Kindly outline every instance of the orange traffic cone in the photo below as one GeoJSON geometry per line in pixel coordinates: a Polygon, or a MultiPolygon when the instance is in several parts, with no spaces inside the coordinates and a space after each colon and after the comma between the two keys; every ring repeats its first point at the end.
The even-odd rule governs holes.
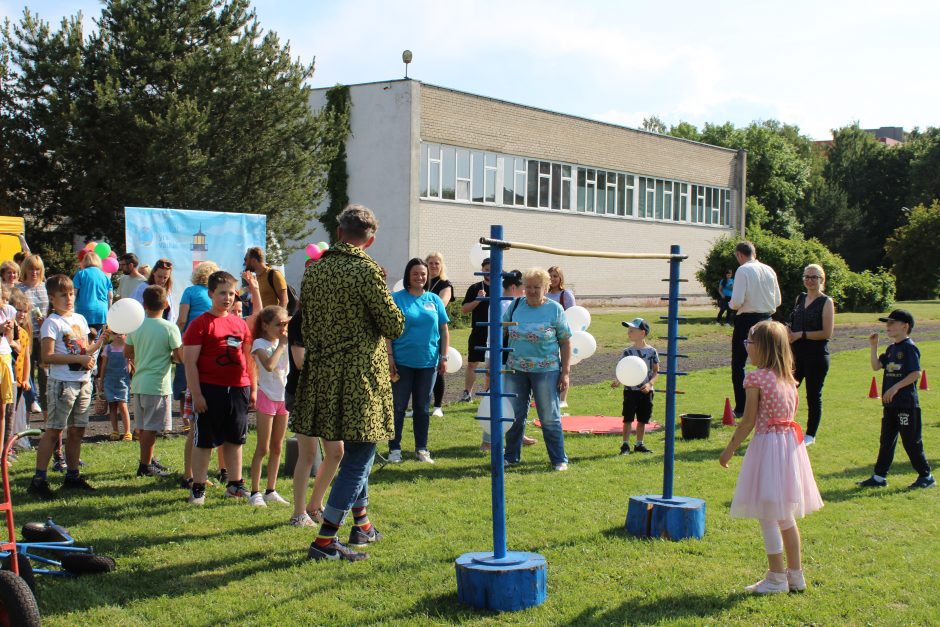
{"type": "Polygon", "coordinates": [[[876,377],[873,376],[869,391],[868,398],[872,399],[876,399],[880,398],[880,396],[877,384],[876,377]]]}
{"type": "Polygon", "coordinates": [[[929,389],[928,385],[927,374],[926,370],[922,370],[922,375],[920,380],[919,389],[922,390],[927,390],[929,389]]]}
{"type": "Polygon", "coordinates": [[[735,416],[732,410],[730,400],[727,396],[726,399],[723,415],[722,422],[722,426],[736,426],[735,416]]]}

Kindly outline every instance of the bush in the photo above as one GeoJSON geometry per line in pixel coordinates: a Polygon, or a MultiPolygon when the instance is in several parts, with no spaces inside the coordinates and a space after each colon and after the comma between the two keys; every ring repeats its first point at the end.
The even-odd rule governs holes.
{"type": "Polygon", "coordinates": [[[936,245],[940,234],[940,201],[935,200],[929,208],[920,204],[909,212],[907,223],[899,227],[888,240],[886,246],[889,255],[893,262],[892,272],[896,278],[898,295],[904,300],[923,299],[934,299],[940,297],[940,248],[936,245]]]}
{"type": "Polygon", "coordinates": [[[446,307],[447,314],[450,320],[449,327],[451,329],[469,328],[471,324],[471,314],[465,314],[461,312],[462,299],[454,299],[446,307]]]}
{"type": "MultiPolygon", "coordinates": [[[[776,270],[783,300],[774,318],[784,321],[788,318],[798,295],[804,291],[802,278],[804,268],[811,263],[819,264],[824,268],[827,276],[825,292],[834,300],[837,311],[884,311],[891,307],[894,296],[894,277],[884,272],[859,274],[851,271],[844,260],[815,239],[790,239],[778,237],[759,229],[753,229],[748,233],[757,250],[758,259],[776,270]]],[[[737,264],[734,255],[734,249],[739,239],[724,237],[716,241],[695,277],[706,287],[708,295],[717,300],[718,284],[727,269],[736,270],[737,264]]]]}

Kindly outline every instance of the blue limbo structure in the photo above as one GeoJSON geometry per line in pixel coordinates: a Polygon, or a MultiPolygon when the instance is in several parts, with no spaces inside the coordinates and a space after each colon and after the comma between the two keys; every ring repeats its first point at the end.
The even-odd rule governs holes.
{"type": "Polygon", "coordinates": [[[667,322],[668,328],[666,415],[666,437],[663,494],[631,497],[626,524],[627,531],[635,536],[677,539],[703,536],[705,505],[703,500],[673,495],[676,377],[685,373],[678,372],[678,303],[685,298],[679,297],[679,265],[684,258],[679,246],[673,245],[669,254],[622,253],[558,249],[503,240],[503,226],[492,224],[490,237],[479,239],[482,244],[490,246],[490,294],[479,300],[489,301],[489,322],[480,324],[488,326],[489,347],[479,347],[489,353],[490,391],[477,395],[490,397],[490,417],[477,419],[489,420],[491,427],[491,469],[493,536],[493,551],[465,553],[455,560],[458,599],[474,608],[501,611],[520,610],[543,604],[547,597],[547,565],[544,557],[535,553],[507,551],[504,479],[503,422],[512,422],[512,417],[503,417],[502,399],[513,395],[504,393],[502,387],[502,354],[510,350],[503,346],[503,328],[500,300],[509,300],[502,295],[503,251],[510,248],[524,249],[558,255],[628,259],[667,259],[670,267],[667,322]]]}

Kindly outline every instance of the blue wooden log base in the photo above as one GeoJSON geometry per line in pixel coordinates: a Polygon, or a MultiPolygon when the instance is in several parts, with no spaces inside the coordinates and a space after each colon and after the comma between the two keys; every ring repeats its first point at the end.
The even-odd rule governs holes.
{"type": "Polygon", "coordinates": [[[547,599],[547,567],[545,558],[540,554],[524,552],[508,552],[504,559],[495,559],[492,552],[464,553],[455,561],[458,597],[460,601],[476,609],[503,611],[516,611],[540,605],[547,599]]]}
{"type": "Polygon", "coordinates": [[[705,513],[706,509],[704,500],[690,497],[674,496],[670,499],[665,499],[660,495],[643,495],[630,498],[625,526],[628,533],[638,537],[678,540],[689,538],[701,539],[705,532],[705,513]]]}

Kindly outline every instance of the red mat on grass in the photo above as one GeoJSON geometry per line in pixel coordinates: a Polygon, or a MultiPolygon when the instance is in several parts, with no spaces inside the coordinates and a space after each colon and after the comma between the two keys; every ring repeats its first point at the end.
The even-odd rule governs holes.
{"type": "MultiPolygon", "coordinates": [[[[618,416],[562,416],[561,419],[563,431],[568,432],[587,434],[622,434],[623,424],[623,418],[618,416]]],[[[650,421],[646,427],[646,432],[657,431],[663,427],[658,422],[650,421]]],[[[635,420],[631,426],[631,431],[635,432],[637,424],[635,420]]],[[[540,421],[536,418],[534,425],[541,427],[540,421]]]]}

